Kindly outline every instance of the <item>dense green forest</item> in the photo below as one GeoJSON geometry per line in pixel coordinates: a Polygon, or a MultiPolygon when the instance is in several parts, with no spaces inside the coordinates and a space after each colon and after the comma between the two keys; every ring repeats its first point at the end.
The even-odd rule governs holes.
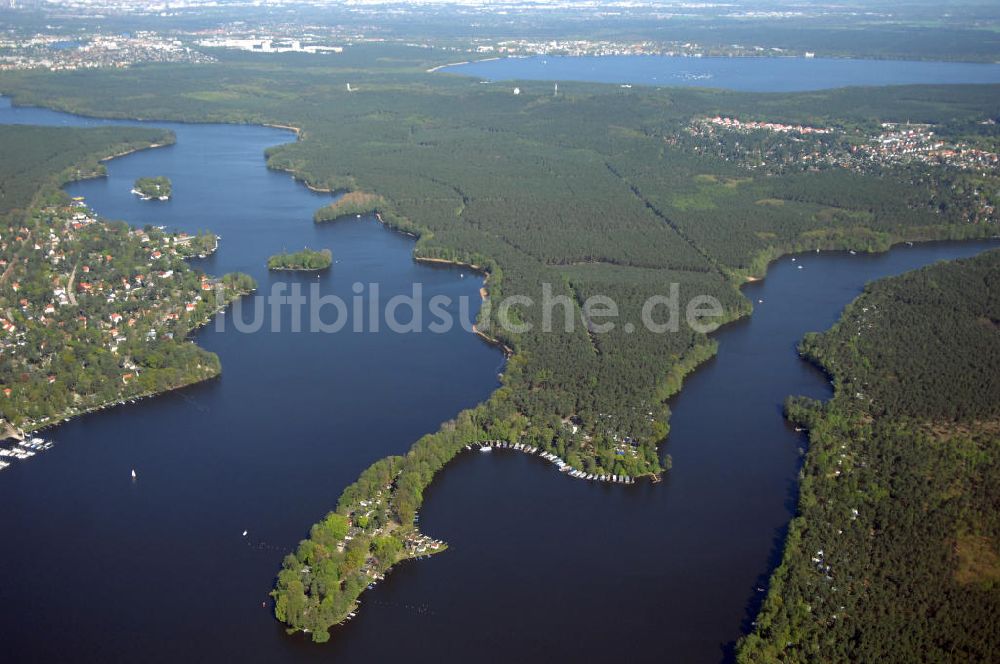
{"type": "Polygon", "coordinates": [[[307,248],[297,252],[277,254],[269,257],[267,264],[269,270],[291,270],[314,271],[328,269],[332,263],[332,254],[329,249],[319,250],[312,250],[307,248]]]}
{"type": "Polygon", "coordinates": [[[109,155],[147,147],[154,143],[171,143],[175,140],[172,134],[161,130],[123,127],[81,130],[65,128],[55,128],[0,126],[0,139],[3,143],[5,159],[0,160],[0,215],[6,224],[14,221],[31,207],[34,199],[48,187],[56,187],[64,182],[104,174],[104,167],[99,160],[109,155]]]}
{"type": "Polygon", "coordinates": [[[826,404],[796,397],[787,403],[788,417],[809,428],[810,446],[802,472],[798,515],[791,524],[784,553],[753,631],[739,646],[740,662],[993,661],[1000,646],[1000,250],[970,259],[944,263],[871,284],[828,333],[808,335],[801,351],[833,376],[836,395],[826,404]]]}
{"type": "MultiPolygon", "coordinates": [[[[384,533],[406,533],[434,474],[468,443],[485,438],[518,441],[547,450],[586,472],[641,476],[660,472],[666,463],[658,447],[669,431],[668,397],[678,390],[684,375],[715,352],[710,337],[685,325],[666,333],[654,333],[639,323],[643,301],[676,290],[682,305],[700,294],[717,298],[723,311],[711,323],[721,324],[749,313],[752,307],[738,290],[746,277],[762,275],[769,260],[787,251],[838,248],[877,250],[903,240],[996,234],[994,225],[975,223],[961,206],[936,204],[941,177],[919,180],[891,169],[865,173],[818,169],[786,177],[749,169],[727,158],[725,150],[708,152],[678,139],[694,118],[718,115],[874,131],[884,122],[933,122],[943,136],[977,134],[977,141],[994,141],[998,86],[957,86],[850,89],[799,94],[741,94],[708,90],[635,88],[566,82],[554,97],[551,84],[529,82],[488,84],[447,74],[427,74],[425,50],[359,46],[337,59],[276,56],[266,61],[233,55],[220,65],[144,66],[122,71],[20,72],[0,75],[0,90],[21,102],[104,116],[270,124],[300,128],[296,140],[267,151],[268,166],[290,172],[315,189],[349,192],[341,201],[316,213],[317,222],[374,211],[386,225],[417,235],[416,256],[473,264],[487,274],[490,302],[515,294],[541,300],[543,284],[564,301],[573,326],[546,331],[540,306],[516,306],[512,318],[534,326],[525,332],[502,327],[489,306],[478,322],[478,329],[514,351],[492,399],[422,440],[392,466],[395,474],[384,484],[362,482],[341,499],[344,516],[366,513],[359,502],[376,500],[369,492],[386,491],[384,533]],[[594,334],[581,305],[592,295],[607,295],[619,305],[619,324],[610,333],[594,334]]],[[[279,600],[304,609],[278,616],[319,638],[357,594],[348,573],[334,590],[329,582],[279,587],[279,600]]],[[[309,539],[285,567],[296,571],[312,549],[309,539]]]]}
{"type": "Polygon", "coordinates": [[[318,210],[314,216],[316,222],[334,221],[347,216],[360,215],[381,211],[379,209],[385,206],[385,202],[379,197],[359,191],[351,191],[345,193],[334,202],[318,210]]]}
{"type": "Polygon", "coordinates": [[[91,129],[0,126],[0,153],[11,156],[0,161],[0,385],[0,417],[4,423],[29,430],[123,399],[163,391],[215,376],[220,372],[218,357],[185,340],[187,333],[235,296],[255,287],[249,277],[234,274],[217,281],[188,268],[182,259],[190,247],[208,242],[197,237],[170,235],[151,227],[139,229],[98,219],[82,201],[73,201],[58,187],[69,180],[103,174],[101,158],[172,141],[174,136],[161,130],[120,127],[91,129]]]}

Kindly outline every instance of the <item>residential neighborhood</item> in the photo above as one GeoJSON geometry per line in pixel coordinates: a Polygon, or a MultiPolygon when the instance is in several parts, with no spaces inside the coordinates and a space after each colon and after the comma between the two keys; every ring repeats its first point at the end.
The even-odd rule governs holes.
{"type": "Polygon", "coordinates": [[[168,233],[157,227],[136,228],[100,220],[81,198],[43,204],[29,213],[21,224],[0,231],[0,362],[4,410],[13,425],[29,431],[85,410],[130,397],[217,374],[218,364],[214,356],[183,340],[186,334],[230,300],[236,292],[232,285],[196,272],[186,265],[183,258],[215,247],[215,236],[168,233]]]}

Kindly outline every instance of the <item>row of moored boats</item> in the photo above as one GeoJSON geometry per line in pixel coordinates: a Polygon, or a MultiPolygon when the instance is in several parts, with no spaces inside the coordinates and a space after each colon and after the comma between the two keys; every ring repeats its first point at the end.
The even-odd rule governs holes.
{"type": "Polygon", "coordinates": [[[17,460],[26,460],[41,452],[52,448],[55,443],[36,437],[19,442],[11,448],[6,448],[0,447],[0,470],[4,470],[17,460]]]}
{"type": "Polygon", "coordinates": [[[575,478],[596,481],[625,484],[634,484],[636,480],[632,477],[623,475],[587,473],[576,469],[554,454],[540,450],[540,448],[519,443],[511,443],[507,441],[494,440],[485,441],[466,446],[466,450],[477,449],[481,452],[489,452],[495,449],[509,449],[537,455],[556,465],[559,470],[575,478]]]}

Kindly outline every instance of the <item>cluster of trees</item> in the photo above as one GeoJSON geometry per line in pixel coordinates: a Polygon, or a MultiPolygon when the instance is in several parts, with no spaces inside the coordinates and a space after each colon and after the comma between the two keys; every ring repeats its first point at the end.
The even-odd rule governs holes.
{"type": "Polygon", "coordinates": [[[146,200],[152,199],[163,200],[170,198],[172,191],[172,184],[168,177],[162,176],[154,177],[141,177],[136,180],[134,184],[133,191],[146,200]]]}
{"type": "Polygon", "coordinates": [[[870,285],[829,332],[807,337],[801,349],[835,378],[835,397],[825,404],[802,398],[788,400],[787,414],[810,429],[810,444],[800,484],[799,513],[791,525],[781,564],[774,574],[754,631],[739,644],[740,662],[991,661],[1000,647],[1000,318],[1000,250],[971,259],[939,264],[870,285]]]}
{"type": "Polygon", "coordinates": [[[269,257],[267,264],[269,270],[283,270],[316,271],[328,269],[332,264],[332,253],[329,249],[315,250],[305,248],[301,251],[290,253],[286,252],[269,257]]]}
{"type": "Polygon", "coordinates": [[[380,211],[384,207],[385,203],[381,198],[361,191],[351,191],[345,193],[334,202],[316,211],[314,215],[314,221],[319,222],[333,221],[347,216],[362,215],[380,211]]]}
{"type": "Polygon", "coordinates": [[[185,257],[194,257],[198,256],[203,257],[213,253],[218,249],[218,236],[208,231],[203,230],[196,235],[184,241],[175,240],[175,246],[178,253],[185,257]]]}
{"type": "Polygon", "coordinates": [[[359,528],[353,527],[349,518],[337,513],[331,513],[311,528],[310,539],[302,541],[296,553],[285,556],[274,593],[276,618],[296,629],[308,630],[316,642],[323,642],[329,639],[329,627],[343,619],[353,608],[357,597],[372,580],[361,571],[367,559],[378,551],[387,561],[395,562],[396,558],[386,547],[380,547],[359,528]],[[351,539],[345,540],[349,532],[353,532],[351,539]]]}

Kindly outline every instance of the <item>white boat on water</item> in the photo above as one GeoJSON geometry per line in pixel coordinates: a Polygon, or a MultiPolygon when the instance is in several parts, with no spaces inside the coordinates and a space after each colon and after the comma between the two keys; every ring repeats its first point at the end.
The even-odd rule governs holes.
{"type": "Polygon", "coordinates": [[[131,471],[131,477],[133,480],[137,479],[137,475],[135,470],[133,468],[131,471]]]}
{"type": "Polygon", "coordinates": [[[492,451],[492,447],[488,446],[483,446],[478,450],[481,452],[490,452],[492,451]]]}

